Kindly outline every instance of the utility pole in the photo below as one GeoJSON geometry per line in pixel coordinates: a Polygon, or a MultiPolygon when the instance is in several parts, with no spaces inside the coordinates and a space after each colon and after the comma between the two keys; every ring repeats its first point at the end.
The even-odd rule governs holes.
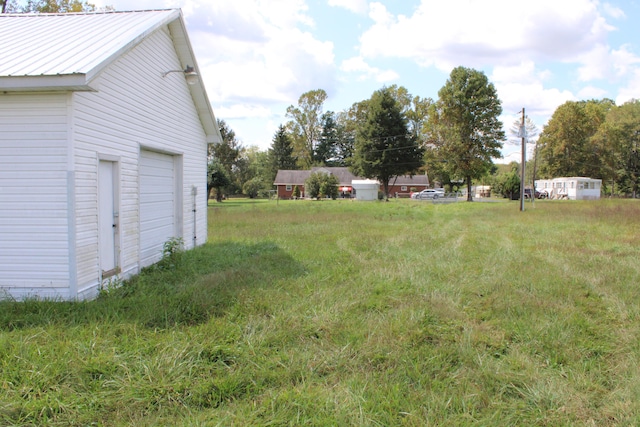
{"type": "Polygon", "coordinates": [[[522,139],[521,176],[520,201],[520,212],[524,211],[525,188],[525,176],[526,154],[526,140],[525,117],[525,109],[523,106],[522,113],[522,118],[520,131],[522,139]]]}

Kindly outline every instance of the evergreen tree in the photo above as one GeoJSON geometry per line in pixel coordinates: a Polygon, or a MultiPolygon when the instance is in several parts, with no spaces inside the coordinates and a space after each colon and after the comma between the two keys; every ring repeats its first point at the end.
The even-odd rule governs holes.
{"type": "Polygon", "coordinates": [[[386,199],[388,200],[388,192],[389,182],[393,177],[416,173],[423,163],[422,159],[424,151],[415,138],[408,132],[406,119],[402,111],[402,107],[396,100],[393,91],[388,88],[384,88],[375,92],[367,103],[366,112],[364,121],[359,122],[356,131],[355,150],[351,167],[352,171],[357,175],[377,179],[383,186],[386,199]]]}
{"type": "Polygon", "coordinates": [[[333,112],[325,112],[321,118],[321,123],[322,131],[314,155],[314,163],[327,166],[334,166],[337,154],[338,134],[338,126],[333,112]]]}
{"type": "Polygon", "coordinates": [[[293,155],[293,147],[291,139],[286,129],[283,125],[280,125],[273,138],[271,147],[268,151],[269,162],[271,166],[272,175],[271,180],[273,183],[278,170],[296,170],[298,169],[295,157],[293,155]]]}

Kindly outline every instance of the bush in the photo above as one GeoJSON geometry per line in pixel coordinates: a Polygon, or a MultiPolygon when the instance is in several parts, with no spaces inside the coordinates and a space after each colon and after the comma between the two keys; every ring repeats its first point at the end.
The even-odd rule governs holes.
{"type": "Polygon", "coordinates": [[[329,173],[313,172],[305,182],[305,189],[308,197],[313,198],[331,197],[333,199],[337,198],[338,194],[338,187],[339,183],[337,178],[329,173]]]}
{"type": "Polygon", "coordinates": [[[246,182],[243,186],[243,193],[252,199],[257,197],[259,193],[264,187],[264,185],[261,179],[256,177],[246,182]]]}

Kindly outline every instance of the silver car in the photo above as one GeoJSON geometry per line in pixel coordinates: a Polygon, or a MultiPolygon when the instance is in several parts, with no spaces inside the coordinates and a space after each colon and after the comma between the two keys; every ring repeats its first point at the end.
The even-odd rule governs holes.
{"type": "Polygon", "coordinates": [[[445,194],[443,190],[437,189],[425,189],[416,194],[416,199],[437,199],[441,197],[444,197],[445,194]]]}

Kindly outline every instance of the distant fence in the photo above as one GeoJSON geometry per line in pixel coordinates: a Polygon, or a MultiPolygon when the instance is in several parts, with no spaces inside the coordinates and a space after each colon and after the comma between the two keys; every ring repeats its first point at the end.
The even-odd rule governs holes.
{"type": "Polygon", "coordinates": [[[448,193],[444,193],[446,194],[442,197],[431,199],[433,203],[454,203],[463,198],[463,196],[461,192],[452,192],[448,193]]]}

